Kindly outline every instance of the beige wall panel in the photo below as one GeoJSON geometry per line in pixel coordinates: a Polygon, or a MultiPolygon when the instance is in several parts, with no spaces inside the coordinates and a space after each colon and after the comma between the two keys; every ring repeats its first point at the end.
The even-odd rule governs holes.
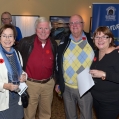
{"type": "Polygon", "coordinates": [[[80,14],[84,18],[85,24],[85,31],[87,31],[88,33],[89,29],[90,18],[92,15],[92,9],[89,8],[89,6],[93,3],[119,3],[118,0],[0,0],[0,14],[5,11],[9,11],[11,14],[16,15],[37,15],[44,16],[48,18],[50,17],[48,16],[71,16],[73,14],[80,14]]]}

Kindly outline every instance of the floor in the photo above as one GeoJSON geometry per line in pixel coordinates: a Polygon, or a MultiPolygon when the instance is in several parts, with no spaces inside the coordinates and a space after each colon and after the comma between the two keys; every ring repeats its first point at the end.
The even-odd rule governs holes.
{"type": "MultiPolygon", "coordinates": [[[[54,96],[52,106],[52,114],[51,119],[65,119],[65,115],[64,108],[63,100],[59,97],[58,96],[56,93],[57,92],[54,92],[54,96]]],[[[94,114],[93,112],[93,119],[97,119],[96,118],[94,114]]],[[[80,114],[80,113],[78,109],[77,108],[78,114],[79,116],[80,114]]],[[[36,119],[38,119],[37,116],[36,114],[36,119]]]]}
{"type": "MultiPolygon", "coordinates": [[[[54,92],[54,96],[52,106],[52,114],[51,119],[65,119],[65,115],[64,108],[63,100],[59,97],[58,96],[56,93],[57,92],[54,92]]],[[[93,113],[93,119],[97,119],[94,113],[94,110],[93,113]]],[[[80,112],[77,107],[78,117],[80,114],[80,112]]],[[[38,116],[37,118],[38,113],[36,113],[36,119],[38,119],[38,116]]],[[[119,119],[119,117],[117,118],[119,119]]]]}
{"type": "MultiPolygon", "coordinates": [[[[65,115],[64,108],[63,100],[59,97],[58,96],[56,93],[57,92],[54,92],[54,96],[52,106],[52,114],[51,119],[65,119],[65,115]]],[[[96,118],[93,110],[93,119],[97,119],[96,118]]],[[[80,111],[78,109],[77,107],[78,115],[80,115],[80,111]]],[[[37,117],[37,113],[36,115],[36,119],[39,119],[37,117]]],[[[119,117],[117,118],[119,119],[119,117]]]]}

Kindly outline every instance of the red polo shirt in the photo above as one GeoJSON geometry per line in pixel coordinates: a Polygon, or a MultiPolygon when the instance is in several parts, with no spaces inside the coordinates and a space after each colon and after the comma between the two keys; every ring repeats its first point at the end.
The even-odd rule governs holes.
{"type": "Polygon", "coordinates": [[[39,80],[46,79],[50,77],[53,73],[54,58],[53,53],[51,47],[50,39],[47,39],[47,41],[43,49],[41,41],[38,40],[38,37],[36,37],[34,43],[34,47],[30,55],[27,63],[26,70],[27,73],[29,78],[31,78],[39,80]]]}

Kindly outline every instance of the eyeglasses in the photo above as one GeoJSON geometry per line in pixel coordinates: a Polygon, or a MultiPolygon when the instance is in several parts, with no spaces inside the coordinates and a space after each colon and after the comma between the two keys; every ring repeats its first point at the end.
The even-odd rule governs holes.
{"type": "Polygon", "coordinates": [[[1,18],[2,21],[6,21],[10,20],[10,18],[1,18]]]}
{"type": "Polygon", "coordinates": [[[7,35],[9,36],[5,35],[1,35],[0,37],[4,39],[8,39],[6,38],[11,39],[15,38],[14,37],[13,35],[7,35]]]}
{"type": "Polygon", "coordinates": [[[72,26],[75,25],[81,25],[85,22],[81,22],[77,21],[76,22],[72,22],[68,23],[72,26]]]}
{"type": "Polygon", "coordinates": [[[101,37],[97,36],[93,38],[96,40],[102,39],[105,40],[106,40],[110,37],[108,36],[103,36],[101,37]]]}

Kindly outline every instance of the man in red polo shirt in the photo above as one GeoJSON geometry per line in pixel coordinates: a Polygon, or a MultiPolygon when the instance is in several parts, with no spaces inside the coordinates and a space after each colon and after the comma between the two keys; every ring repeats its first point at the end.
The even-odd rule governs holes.
{"type": "Polygon", "coordinates": [[[27,91],[29,95],[29,103],[28,107],[24,109],[24,114],[25,112],[24,119],[35,119],[35,118],[37,107],[39,108],[39,119],[50,119],[51,115],[51,105],[53,97],[53,91],[55,83],[54,79],[55,67],[55,57],[57,48],[57,44],[53,39],[49,37],[51,28],[51,24],[46,18],[42,17],[41,17],[37,19],[35,23],[36,34],[33,35],[28,37],[23,38],[18,45],[17,48],[20,52],[22,56],[23,60],[23,69],[27,72],[28,76],[27,82],[28,87],[27,91]]]}

